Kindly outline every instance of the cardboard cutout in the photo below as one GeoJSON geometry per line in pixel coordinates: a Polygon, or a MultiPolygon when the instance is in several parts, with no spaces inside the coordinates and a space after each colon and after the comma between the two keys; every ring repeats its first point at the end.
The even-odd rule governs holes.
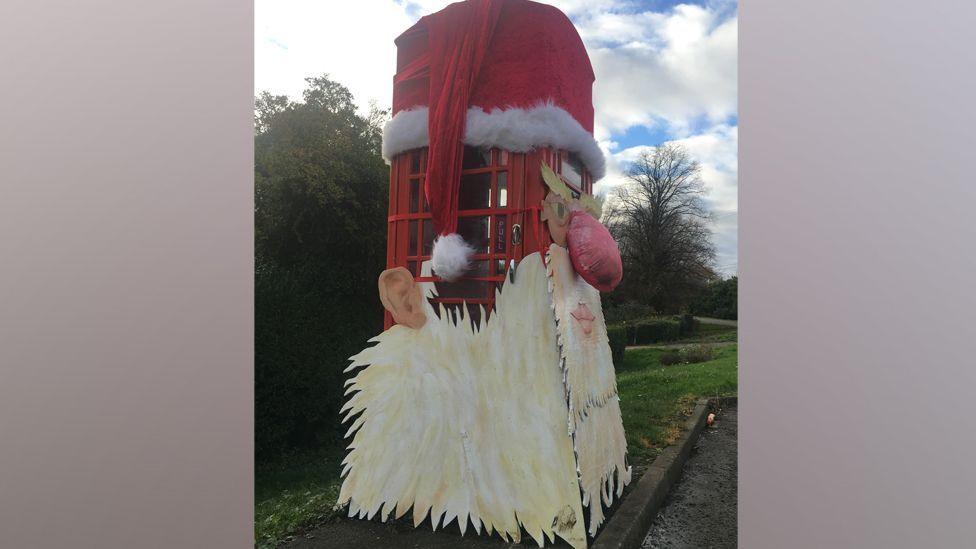
{"type": "Polygon", "coordinates": [[[574,438],[584,505],[589,506],[590,516],[589,534],[593,536],[603,521],[603,506],[610,507],[615,496],[619,497],[631,478],[631,470],[626,464],[626,445],[619,405],[614,368],[598,291],[576,274],[566,249],[553,243],[546,256],[553,311],[557,325],[557,337],[568,402],[568,427],[574,438]]]}
{"type": "MultiPolygon", "coordinates": [[[[508,281],[496,299],[496,312],[481,330],[475,331],[462,315],[456,322],[442,309],[439,314],[423,299],[426,322],[419,330],[398,324],[372,340],[377,344],[354,356],[348,371],[359,370],[348,384],[349,400],[343,408],[352,441],[344,464],[340,503],[349,503],[349,516],[399,518],[412,508],[413,524],[419,525],[429,513],[435,529],[456,519],[463,534],[470,520],[476,531],[494,532],[518,542],[521,527],[540,544],[559,536],[578,549],[587,546],[572,435],[567,427],[568,410],[562,378],[556,328],[549,300],[547,272],[537,252],[521,261],[514,282],[508,281]]],[[[433,295],[433,283],[421,283],[427,296],[433,295]]]]}
{"type": "Polygon", "coordinates": [[[469,526],[518,542],[524,529],[540,546],[558,537],[581,549],[604,521],[605,511],[631,479],[614,373],[599,292],[612,290],[623,276],[618,249],[608,231],[599,222],[601,203],[589,194],[593,179],[603,176],[604,159],[593,136],[592,69],[581,40],[569,19],[555,8],[526,0],[466,0],[424,17],[396,40],[398,56],[393,96],[393,118],[383,130],[383,156],[397,159],[391,177],[389,268],[378,281],[381,300],[396,324],[370,341],[375,344],[352,357],[344,415],[350,439],[338,504],[348,506],[348,515],[367,519],[411,516],[415,527],[429,516],[434,529],[456,521],[463,535],[469,526]],[[482,178],[487,193],[506,192],[506,203],[464,208],[465,219],[484,219],[483,229],[462,231],[458,220],[464,146],[499,149],[487,156],[507,158],[504,169],[470,170],[482,178]],[[490,292],[496,283],[493,312],[473,310],[450,294],[452,310],[430,304],[437,285],[456,280],[490,292]],[[525,162],[538,148],[544,161],[539,172],[525,162]],[[428,212],[411,193],[423,184],[428,212]],[[522,239],[523,230],[532,230],[532,249],[522,239]],[[426,252],[428,227],[432,229],[430,256],[426,252]],[[421,147],[428,147],[425,162],[419,162],[421,147]],[[471,267],[488,265],[488,276],[471,267]]]}

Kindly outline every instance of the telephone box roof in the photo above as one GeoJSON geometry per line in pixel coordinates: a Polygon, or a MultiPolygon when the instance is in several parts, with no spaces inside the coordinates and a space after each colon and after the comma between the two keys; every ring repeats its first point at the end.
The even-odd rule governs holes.
{"type": "Polygon", "coordinates": [[[397,38],[397,72],[394,78],[393,99],[393,118],[384,130],[383,153],[387,160],[404,151],[429,145],[431,98],[468,84],[467,110],[463,140],[465,144],[482,147],[497,147],[516,152],[525,152],[539,147],[550,146],[576,153],[596,180],[604,175],[604,157],[593,136],[592,86],[595,79],[584,45],[572,22],[555,7],[527,0],[465,0],[424,17],[397,38]],[[458,56],[465,56],[471,47],[484,49],[474,70],[444,74],[445,67],[453,71],[458,56]]]}

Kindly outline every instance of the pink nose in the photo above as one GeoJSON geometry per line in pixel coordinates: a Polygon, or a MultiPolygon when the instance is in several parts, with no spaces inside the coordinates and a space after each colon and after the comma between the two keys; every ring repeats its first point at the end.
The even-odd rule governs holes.
{"type": "Polygon", "coordinates": [[[582,211],[572,211],[567,233],[567,243],[571,260],[576,271],[588,284],[603,292],[612,291],[622,279],[622,263],[618,247],[606,227],[590,215],[582,211]]]}

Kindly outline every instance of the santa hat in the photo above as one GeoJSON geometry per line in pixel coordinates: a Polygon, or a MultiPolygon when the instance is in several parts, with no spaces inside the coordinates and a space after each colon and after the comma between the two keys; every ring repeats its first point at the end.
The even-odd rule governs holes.
{"type": "Polygon", "coordinates": [[[593,136],[592,69],[582,41],[569,19],[555,7],[526,0],[465,0],[425,17],[395,40],[398,50],[397,73],[394,79],[393,117],[383,130],[383,155],[388,161],[403,151],[428,146],[428,155],[425,191],[438,237],[434,243],[431,263],[435,274],[448,281],[464,275],[474,251],[457,233],[457,202],[464,145],[499,148],[518,153],[548,146],[576,153],[595,180],[605,175],[604,157],[593,136]]]}

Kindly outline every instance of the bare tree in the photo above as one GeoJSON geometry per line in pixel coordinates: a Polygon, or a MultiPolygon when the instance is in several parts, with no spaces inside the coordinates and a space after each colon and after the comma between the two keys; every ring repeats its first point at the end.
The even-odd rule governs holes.
{"type": "Polygon", "coordinates": [[[633,300],[650,305],[659,311],[670,312],[682,308],[716,274],[712,268],[715,252],[708,224],[710,217],[703,200],[705,189],[700,176],[701,167],[681,145],[665,144],[641,155],[629,169],[626,183],[617,188],[608,201],[604,221],[619,244],[626,274],[618,295],[613,297],[618,301],[633,300]]]}

